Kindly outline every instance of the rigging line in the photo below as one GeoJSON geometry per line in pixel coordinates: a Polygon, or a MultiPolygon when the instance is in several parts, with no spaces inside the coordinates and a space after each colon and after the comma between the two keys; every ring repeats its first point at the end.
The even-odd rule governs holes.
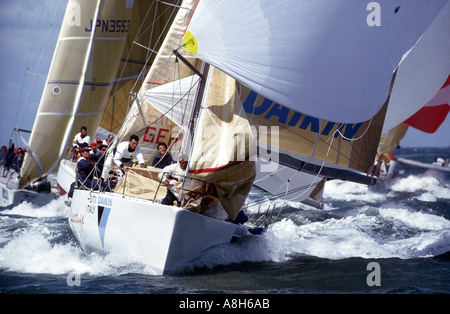
{"type": "Polygon", "coordinates": [[[132,43],[145,49],[151,52],[151,53],[155,53],[155,54],[158,52],[154,50],[139,43],[135,41],[132,42],[132,43]]]}
{"type": "MultiPolygon", "coordinates": [[[[253,202],[256,204],[262,203],[266,201],[267,200],[271,200],[278,199],[287,193],[284,192],[279,192],[281,193],[273,194],[269,197],[263,199],[259,201],[253,202]]],[[[289,190],[287,194],[291,194],[299,192],[310,188],[311,186],[311,184],[306,184],[308,185],[303,185],[289,190]]],[[[320,182],[316,182],[312,184],[314,187],[320,184],[320,182]]],[[[252,204],[254,203],[249,203],[252,204]]]]}
{"type": "MultiPolygon", "coordinates": [[[[269,197],[261,199],[261,200],[253,202],[247,203],[247,207],[254,206],[265,203],[265,202],[279,199],[281,197],[285,194],[285,192],[281,192],[283,193],[274,194],[269,197]]],[[[303,190],[309,188],[309,185],[305,185],[294,189],[291,189],[288,193],[288,194],[292,194],[303,190]]],[[[316,183],[314,183],[313,186],[316,186],[320,184],[320,182],[316,183]]],[[[283,202],[284,204],[284,199],[283,202]]]]}
{"type": "MultiPolygon", "coordinates": [[[[191,82],[191,87],[189,91],[183,96],[180,89],[180,100],[177,102],[180,103],[184,99],[187,94],[186,104],[187,103],[189,103],[190,92],[194,86],[198,85],[198,83],[199,78],[193,85],[191,82]]],[[[173,70],[173,76],[179,78],[176,80],[180,80],[181,74],[181,66],[179,65],[180,66],[175,66],[173,70]]],[[[169,152],[169,151],[176,142],[177,141],[171,141],[173,142],[169,144],[167,149],[165,153],[160,160],[155,166],[157,166],[169,152]]],[[[174,97],[175,93],[176,95],[177,89],[173,83],[172,94],[172,102],[173,104],[175,100],[174,97]]],[[[181,123],[183,126],[183,120],[184,122],[186,116],[187,106],[183,109],[183,114],[181,123]]],[[[179,137],[183,130],[180,127],[180,130],[179,130],[174,138],[175,140],[179,137]]],[[[192,81],[194,80],[194,76],[192,74],[192,81]]],[[[178,104],[175,103],[173,107],[170,107],[173,108],[178,104]]],[[[162,119],[165,115],[164,115],[158,119],[162,119]]],[[[152,124],[156,122],[157,121],[153,122],[152,123],[152,124]]],[[[168,109],[170,110],[168,112],[172,110],[168,109]]]]}
{"type": "Polygon", "coordinates": [[[274,172],[272,172],[265,176],[259,179],[254,181],[254,183],[259,183],[261,181],[265,180],[283,170],[285,168],[281,167],[277,167],[280,168],[274,172]]]}
{"type": "MultiPolygon", "coordinates": [[[[150,39],[149,46],[150,46],[154,31],[154,27],[156,23],[157,19],[156,18],[156,13],[157,11],[155,7],[155,16],[152,24],[144,30],[142,30],[153,7],[152,4],[147,11],[146,15],[143,19],[138,31],[137,32],[135,37],[133,43],[137,43],[136,41],[140,38],[150,29],[152,29],[150,39]]],[[[144,76],[145,71],[152,56],[151,52],[146,58],[143,66],[137,78],[144,76]]],[[[114,96],[119,88],[119,84],[116,84],[113,92],[109,94],[112,95],[111,96],[107,106],[106,105],[105,111],[108,111],[111,106],[113,102],[114,96]]],[[[133,45],[129,51],[121,72],[119,78],[120,79],[122,78],[131,55],[133,49],[133,45]]],[[[140,80],[136,79],[130,92],[134,90],[140,80]]],[[[170,20],[169,18],[163,28],[163,30],[167,28],[170,20]]],[[[160,41],[163,35],[162,31],[156,42],[160,41]]],[[[103,116],[101,124],[103,124],[107,116],[103,116]]],[[[176,13],[172,11],[171,16],[176,13]]],[[[150,49],[146,49],[154,52],[156,51],[150,49]]],[[[159,15],[162,16],[164,12],[159,15]]]]}
{"type": "Polygon", "coordinates": [[[373,119],[372,117],[369,121],[368,125],[366,129],[363,133],[362,135],[357,138],[348,138],[343,135],[339,129],[338,127],[335,133],[337,132],[343,139],[350,141],[355,141],[359,140],[363,137],[364,137],[367,132],[369,129],[371,125],[373,119]]]}
{"type": "MultiPolygon", "coordinates": [[[[187,104],[189,103],[190,93],[192,89],[192,87],[189,91],[188,96],[186,100],[186,105],[182,111],[183,113],[182,118],[180,124],[183,125],[187,125],[188,123],[185,124],[186,118],[188,121],[189,117],[188,115],[187,117],[187,108],[188,110],[187,104]]],[[[175,77],[176,77],[179,81],[181,77],[182,65],[181,63],[177,62],[177,59],[175,59],[174,76],[175,77]]],[[[199,79],[193,84],[195,76],[193,74],[191,77],[191,87],[195,86],[199,83],[199,79]]],[[[175,84],[173,86],[173,94],[172,98],[174,97],[176,91],[175,84]]],[[[179,94],[180,98],[180,99],[184,98],[181,93],[181,89],[179,94]]],[[[172,99],[172,103],[175,100],[173,99],[172,99]]]]}
{"type": "MultiPolygon", "coordinates": [[[[165,116],[177,105],[187,96],[185,95],[190,95],[192,89],[198,84],[201,79],[202,78],[198,78],[196,82],[192,84],[191,85],[190,89],[186,92],[184,96],[180,97],[180,98],[174,105],[167,109],[168,110],[162,114],[164,115],[154,121],[150,124],[147,126],[150,126],[157,122],[165,116]]],[[[171,57],[167,58],[164,64],[160,69],[160,73],[158,73],[154,76],[157,78],[167,66],[167,64],[173,59],[171,58],[175,56],[173,52],[172,51],[171,57]]],[[[174,76],[179,78],[181,73],[181,71],[178,67],[174,67],[174,73],[175,73],[178,68],[178,74],[174,74],[174,76]]],[[[142,95],[142,91],[140,91],[139,94],[142,95]]],[[[194,80],[194,76],[192,76],[193,81],[194,80]]],[[[151,93],[151,89],[149,89],[150,94],[151,93]]],[[[141,98],[144,96],[140,96],[141,98]]],[[[143,129],[139,130],[142,131],[143,129]]]]}
{"type": "MultiPolygon", "coordinates": [[[[160,120],[164,117],[176,106],[187,96],[185,95],[190,95],[190,91],[197,85],[200,80],[201,79],[198,79],[185,94],[181,99],[177,101],[174,105],[167,109],[168,110],[164,112],[161,117],[160,117],[143,128],[136,131],[137,133],[142,131],[148,127],[149,126],[151,126],[160,120]]],[[[141,96],[141,100],[142,98],[144,96],[141,96]]]]}
{"type": "Polygon", "coordinates": [[[169,6],[175,7],[186,10],[193,12],[195,10],[188,8],[177,5],[169,3],[166,2],[161,0],[159,0],[155,1],[169,6]]]}
{"type": "MultiPolygon", "coordinates": [[[[314,184],[316,185],[320,183],[316,183],[317,178],[319,177],[325,164],[330,152],[334,139],[334,134],[340,129],[338,128],[329,138],[326,142],[328,142],[331,138],[331,141],[328,147],[327,153],[321,165],[319,170],[311,183],[308,187],[308,188],[304,190],[302,194],[298,195],[297,196],[290,199],[283,199],[286,201],[292,201],[304,195],[314,184]]],[[[286,185],[289,185],[290,180],[296,176],[302,170],[298,170],[295,174],[288,179],[288,184],[286,185]]]]}

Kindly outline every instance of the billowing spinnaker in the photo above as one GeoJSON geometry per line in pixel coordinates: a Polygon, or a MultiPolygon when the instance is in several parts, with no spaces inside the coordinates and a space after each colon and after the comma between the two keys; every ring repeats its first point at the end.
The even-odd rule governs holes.
{"type": "Polygon", "coordinates": [[[378,112],[386,100],[393,73],[403,56],[417,41],[438,14],[447,1],[400,0],[396,1],[384,0],[374,2],[347,0],[324,1],[302,0],[269,1],[264,0],[201,0],[185,33],[184,48],[233,77],[257,93],[286,107],[313,117],[343,123],[356,123],[368,120],[378,112]]]}

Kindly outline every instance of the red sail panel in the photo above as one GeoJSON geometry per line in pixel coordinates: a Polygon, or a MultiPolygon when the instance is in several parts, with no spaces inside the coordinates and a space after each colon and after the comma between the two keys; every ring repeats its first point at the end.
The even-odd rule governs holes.
{"type": "Polygon", "coordinates": [[[417,112],[409,118],[404,122],[410,126],[427,133],[434,133],[444,121],[447,115],[450,110],[450,74],[443,86],[435,96],[423,107],[417,112]]]}

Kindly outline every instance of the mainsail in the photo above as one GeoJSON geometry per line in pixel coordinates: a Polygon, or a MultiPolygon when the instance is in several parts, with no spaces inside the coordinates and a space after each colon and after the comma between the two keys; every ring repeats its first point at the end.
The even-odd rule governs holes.
{"type": "Polygon", "coordinates": [[[255,0],[239,1],[201,0],[198,5],[186,32],[184,40],[184,48],[203,60],[219,68],[259,94],[286,107],[309,116],[341,123],[358,123],[371,119],[380,109],[384,103],[389,89],[392,75],[402,57],[417,41],[431,23],[447,1],[397,0],[385,0],[374,2],[346,0],[327,1],[303,0],[275,1],[255,0]],[[372,18],[380,20],[378,24],[373,23],[372,18]]]}
{"type": "MultiPolygon", "coordinates": [[[[154,24],[155,2],[140,0],[133,1],[125,0],[96,1],[88,0],[69,0],[55,51],[28,146],[36,160],[31,159],[31,154],[27,154],[21,171],[21,186],[26,185],[36,178],[55,170],[60,160],[71,145],[72,139],[82,126],[87,126],[89,134],[93,135],[97,128],[113,87],[116,93],[113,102],[122,104],[121,108],[115,105],[111,106],[116,114],[128,110],[128,101],[124,102],[120,92],[125,87],[127,96],[144,65],[148,60],[149,51],[140,47],[140,52],[131,53],[131,43],[135,40],[139,41],[141,35],[154,24]],[[124,61],[130,61],[127,66],[123,66],[124,61]],[[42,168],[38,169],[37,164],[41,164],[42,168]]],[[[150,41],[142,41],[146,45],[154,45],[157,50],[159,33],[150,41]]],[[[172,7],[164,17],[169,20],[172,7]]],[[[115,124],[105,122],[109,127],[115,124]]],[[[163,21],[160,25],[164,25],[169,21],[163,21]]]]}

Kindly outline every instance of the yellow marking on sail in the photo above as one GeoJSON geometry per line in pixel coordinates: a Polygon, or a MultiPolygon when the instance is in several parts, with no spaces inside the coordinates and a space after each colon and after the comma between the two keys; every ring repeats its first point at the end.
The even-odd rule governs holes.
{"type": "Polygon", "coordinates": [[[188,30],[187,30],[184,36],[182,43],[182,47],[186,50],[190,52],[195,55],[197,55],[198,51],[198,48],[197,41],[194,35],[188,30]]]}

